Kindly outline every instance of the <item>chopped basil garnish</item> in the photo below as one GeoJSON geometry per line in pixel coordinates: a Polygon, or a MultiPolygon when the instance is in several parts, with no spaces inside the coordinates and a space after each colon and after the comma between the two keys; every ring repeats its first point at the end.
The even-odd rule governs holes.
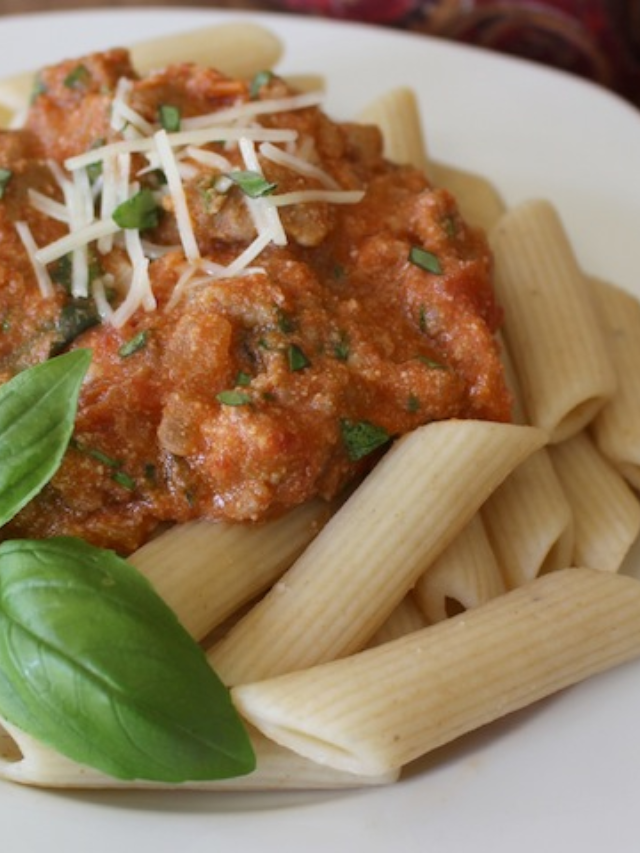
{"type": "Polygon", "coordinates": [[[237,374],[236,379],[236,385],[244,387],[251,385],[252,378],[250,374],[241,371],[237,374]]]}
{"type": "Polygon", "coordinates": [[[71,446],[79,452],[95,460],[112,471],[111,478],[112,480],[130,490],[134,490],[136,487],[135,481],[127,474],[122,469],[123,464],[121,460],[112,457],[98,449],[84,445],[74,439],[71,442],[71,446]]]}
{"type": "Polygon", "coordinates": [[[386,444],[390,439],[389,433],[382,427],[367,421],[351,421],[344,418],[340,424],[342,437],[350,461],[357,461],[367,456],[386,444]]]}
{"type": "Polygon", "coordinates": [[[249,87],[249,96],[251,100],[255,100],[259,95],[262,88],[270,83],[273,78],[273,73],[268,70],[263,70],[254,75],[249,87]]]}
{"type": "Polygon", "coordinates": [[[144,188],[127,200],[119,205],[114,211],[112,216],[117,225],[124,229],[131,229],[144,230],[156,227],[159,222],[160,209],[151,190],[144,188]]]}
{"type": "Polygon", "coordinates": [[[289,334],[295,330],[296,326],[295,322],[291,316],[277,305],[276,312],[278,329],[284,334],[289,334]]]}
{"type": "Polygon", "coordinates": [[[311,362],[300,347],[294,344],[293,344],[288,347],[287,353],[287,357],[289,368],[292,372],[300,371],[310,366],[311,362]]]}
{"type": "Polygon", "coordinates": [[[441,362],[423,355],[417,355],[416,358],[428,367],[432,369],[443,370],[447,370],[447,366],[441,362]]]}
{"type": "Polygon", "coordinates": [[[1,200],[4,196],[5,191],[12,177],[13,173],[10,169],[4,168],[0,168],[0,198],[1,200]]]}
{"type": "Polygon", "coordinates": [[[79,64],[66,76],[63,82],[65,87],[73,89],[81,88],[87,85],[91,77],[89,70],[84,65],[79,64]]]}
{"type": "Polygon", "coordinates": [[[136,487],[135,480],[123,471],[119,470],[115,470],[112,476],[112,480],[126,489],[130,491],[135,491],[136,487]]]}
{"type": "Polygon", "coordinates": [[[181,125],[181,112],[179,108],[175,106],[167,104],[161,104],[158,110],[159,121],[163,129],[169,132],[179,132],[181,125]]]}
{"type": "Polygon", "coordinates": [[[65,349],[84,332],[100,323],[100,318],[93,299],[85,298],[73,298],[61,310],[57,323],[57,337],[51,349],[51,355],[57,355],[65,349]]]}
{"type": "Polygon", "coordinates": [[[147,343],[149,335],[148,329],[139,332],[126,342],[119,348],[118,353],[122,358],[128,358],[145,347],[147,343]]]}
{"type": "Polygon", "coordinates": [[[410,394],[407,401],[407,411],[410,413],[415,413],[419,411],[421,406],[420,400],[415,394],[410,394]]]}
{"type": "Polygon", "coordinates": [[[30,96],[30,104],[33,104],[37,98],[41,95],[46,94],[47,87],[39,73],[34,79],[33,85],[30,96]]]}
{"type": "MultiPolygon", "coordinates": [[[[102,161],[97,161],[99,162],[92,163],[87,166],[87,171],[90,181],[94,182],[100,177],[103,171],[103,165],[102,161]]],[[[90,147],[90,150],[94,150],[99,148],[106,144],[106,140],[101,137],[94,140],[90,147]]]]}
{"type": "Polygon", "coordinates": [[[453,216],[446,216],[442,222],[443,229],[450,240],[456,237],[457,231],[457,224],[453,216]]]}
{"type": "Polygon", "coordinates": [[[268,181],[258,172],[247,170],[238,170],[228,173],[227,177],[235,183],[245,194],[251,198],[258,198],[266,196],[274,192],[278,185],[268,181]]]}
{"type": "Polygon", "coordinates": [[[413,246],[410,250],[409,255],[410,262],[422,269],[437,275],[442,274],[443,270],[439,260],[437,256],[427,250],[417,246],[413,246]]]}
{"type": "Polygon", "coordinates": [[[252,399],[251,395],[241,391],[231,390],[227,390],[220,392],[216,395],[216,399],[223,405],[230,406],[242,406],[251,403],[252,399]]]}
{"type": "Polygon", "coordinates": [[[339,339],[335,344],[333,350],[335,357],[340,361],[346,362],[348,360],[350,352],[350,346],[347,334],[342,332],[339,339]]]}

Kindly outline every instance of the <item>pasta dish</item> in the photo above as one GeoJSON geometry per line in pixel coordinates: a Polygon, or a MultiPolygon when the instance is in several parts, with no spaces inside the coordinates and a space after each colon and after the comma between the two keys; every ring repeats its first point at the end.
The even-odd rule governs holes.
{"type": "Polygon", "coordinates": [[[640,443],[634,430],[640,307],[630,295],[580,269],[554,204],[537,198],[509,210],[486,178],[447,167],[431,159],[411,89],[381,93],[361,115],[339,122],[325,113],[319,78],[285,79],[274,72],[281,47],[267,30],[231,27],[65,60],[39,72],[27,103],[23,79],[0,85],[10,127],[0,132],[0,776],[27,784],[59,786],[171,786],[240,789],[348,787],[391,783],[417,758],[460,735],[640,653],[640,585],[618,571],[640,531],[640,443]]]}

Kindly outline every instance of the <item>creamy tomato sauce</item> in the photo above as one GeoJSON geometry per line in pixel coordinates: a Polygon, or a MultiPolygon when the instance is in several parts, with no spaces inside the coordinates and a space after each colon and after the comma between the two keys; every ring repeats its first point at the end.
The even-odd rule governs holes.
{"type": "MultiPolygon", "coordinates": [[[[74,438],[59,472],[38,498],[20,513],[5,533],[24,536],[77,535],[126,554],[145,541],[160,524],[201,517],[257,522],[318,495],[329,499],[372,466],[391,439],[437,418],[510,419],[510,404],[495,338],[501,316],[491,286],[492,259],[484,236],[464,223],[449,193],[431,186],[419,171],[386,162],[377,129],[332,121],[314,104],[244,118],[242,127],[291,130],[289,142],[271,143],[296,161],[274,159],[252,142],[258,170],[247,169],[247,154],[236,142],[194,142],[172,146],[198,257],[189,257],[178,209],[179,198],[153,152],[132,152],[128,184],[147,189],[156,206],[154,222],[144,222],[135,251],[125,232],[84,245],[89,284],[86,295],[74,294],[73,255],[66,254],[45,265],[53,290],[44,294],[35,277],[34,261],[16,232],[16,222],[27,223],[37,247],[48,246],[71,230],[62,215],[67,158],[122,140],[148,137],[164,125],[170,138],[194,117],[294,95],[278,77],[266,76],[260,84],[231,80],[214,71],[180,64],[139,80],[125,51],[115,50],[45,68],[23,127],[0,133],[0,168],[8,175],[0,205],[0,377],[4,381],[28,366],[72,347],[90,348],[94,358],[81,395],[74,438]],[[109,314],[127,299],[141,246],[153,304],[143,303],[122,323],[109,314]],[[255,239],[268,206],[287,240],[269,239],[237,276],[223,273],[255,239]],[[297,203],[273,207],[281,194],[310,191],[363,192],[361,200],[301,197],[297,203]],[[251,173],[271,185],[260,200],[250,200],[237,172],[251,173]],[[123,93],[134,121],[113,121],[123,93]],[[58,203],[54,211],[42,197],[58,203]]],[[[98,218],[111,158],[84,167],[98,218]]]]}

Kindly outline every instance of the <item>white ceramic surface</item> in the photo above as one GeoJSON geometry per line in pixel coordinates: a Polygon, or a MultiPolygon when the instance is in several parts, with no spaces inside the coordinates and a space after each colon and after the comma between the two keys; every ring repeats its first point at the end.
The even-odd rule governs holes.
{"type": "MultiPolygon", "coordinates": [[[[196,853],[362,853],[603,853],[630,853],[639,849],[640,713],[640,662],[608,673],[468,737],[417,764],[402,782],[391,788],[339,793],[216,795],[195,793],[76,793],[36,791],[0,783],[0,834],[3,849],[15,853],[196,853]]],[[[535,195],[551,198],[558,207],[585,269],[640,292],[640,113],[621,100],[582,81],[531,64],[448,43],[382,29],[284,16],[252,15],[279,33],[287,47],[282,71],[324,71],[328,80],[328,110],[340,118],[353,115],[380,91],[401,84],[416,88],[424,112],[429,150],[437,159],[488,175],[511,204],[535,195]]],[[[61,13],[0,18],[0,77],[68,56],[241,15],[200,10],[140,9],[61,13]]],[[[640,557],[632,555],[628,570],[634,572],[640,557]]]]}

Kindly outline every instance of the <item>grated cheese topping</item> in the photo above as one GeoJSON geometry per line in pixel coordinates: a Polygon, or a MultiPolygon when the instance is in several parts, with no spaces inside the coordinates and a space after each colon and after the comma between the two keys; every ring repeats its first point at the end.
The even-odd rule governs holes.
{"type": "Polygon", "coordinates": [[[186,261],[167,307],[174,306],[188,289],[225,278],[230,279],[263,272],[255,263],[268,245],[286,246],[288,237],[279,213],[281,207],[306,203],[357,204],[365,193],[341,188],[331,175],[313,162],[313,151],[294,129],[260,126],[258,117],[319,106],[323,95],[317,92],[240,103],[217,111],[181,120],[179,129],[171,132],[139,114],[127,101],[134,82],[123,77],[117,84],[111,106],[110,127],[121,138],[67,159],[63,166],[52,161],[49,165],[62,200],[30,189],[29,200],[34,209],[68,226],[68,233],[44,247],[37,247],[26,222],[16,223],[18,233],[28,255],[43,296],[50,297],[55,292],[47,266],[68,254],[72,271],[71,292],[74,297],[93,297],[101,320],[120,328],[140,310],[153,311],[157,306],[149,273],[150,263],[170,251],[181,251],[186,261]],[[238,157],[247,173],[265,179],[263,165],[270,162],[321,185],[295,191],[242,197],[255,231],[255,237],[226,265],[201,255],[184,182],[197,181],[204,175],[222,200],[235,184],[232,177],[238,157]],[[174,213],[179,241],[179,246],[158,246],[142,238],[139,228],[119,225],[114,214],[140,192],[140,179],[159,169],[167,182],[153,192],[159,206],[174,213]],[[118,246],[125,259],[116,264],[117,272],[91,275],[91,256],[107,256],[118,246]],[[106,295],[109,290],[119,293],[119,300],[114,307],[106,295]],[[136,154],[146,159],[146,166],[140,166],[136,154]]]}

